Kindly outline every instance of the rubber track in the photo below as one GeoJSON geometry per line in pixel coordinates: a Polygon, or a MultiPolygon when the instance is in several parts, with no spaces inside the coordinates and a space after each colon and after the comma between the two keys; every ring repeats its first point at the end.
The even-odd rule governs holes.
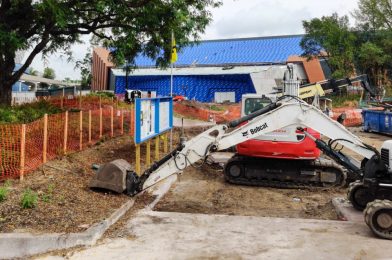
{"type": "MultiPolygon", "coordinates": [[[[230,183],[234,184],[251,186],[268,187],[290,189],[317,188],[321,188],[340,187],[344,186],[347,176],[347,170],[333,161],[322,158],[319,158],[310,163],[307,167],[312,166],[316,169],[333,168],[341,172],[342,176],[342,182],[338,184],[330,185],[332,184],[318,183],[311,182],[309,183],[304,183],[292,181],[287,182],[283,181],[279,181],[263,180],[262,181],[256,180],[251,180],[244,178],[239,178],[233,179],[226,175],[225,171],[225,179],[230,183]]],[[[233,161],[247,161],[247,157],[236,156],[229,160],[228,164],[233,161]]]]}

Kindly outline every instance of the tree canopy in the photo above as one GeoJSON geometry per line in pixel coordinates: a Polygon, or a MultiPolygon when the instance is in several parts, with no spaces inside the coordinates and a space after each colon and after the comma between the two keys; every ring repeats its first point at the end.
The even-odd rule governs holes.
{"type": "Polygon", "coordinates": [[[350,26],[348,16],[339,17],[336,13],[329,16],[318,18],[303,22],[306,35],[301,43],[305,56],[311,57],[325,55],[333,73],[333,77],[350,77],[354,71],[368,74],[374,85],[381,86],[385,86],[390,85],[389,75],[392,68],[392,5],[390,0],[359,0],[358,7],[353,13],[353,17],[355,20],[355,26],[350,26]]]}
{"type": "Polygon", "coordinates": [[[354,69],[353,65],[355,44],[356,36],[350,31],[349,24],[349,20],[347,16],[340,17],[335,13],[330,16],[325,16],[321,18],[315,18],[309,21],[303,21],[303,26],[305,30],[306,34],[301,42],[301,46],[304,50],[304,55],[310,58],[321,55],[326,57],[333,73],[333,77],[340,78],[344,77],[353,73],[354,69]]]}
{"type": "Polygon", "coordinates": [[[39,53],[46,55],[63,49],[70,54],[69,47],[80,39],[80,35],[87,34],[92,34],[109,45],[117,48],[115,60],[120,61],[124,56],[123,51],[128,50],[132,53],[141,53],[158,61],[158,65],[166,64],[170,53],[170,45],[171,31],[175,33],[179,46],[186,44],[190,38],[197,38],[211,20],[211,8],[217,7],[221,4],[220,0],[82,0],[0,0],[0,103],[11,104],[11,87],[20,77],[39,53]],[[29,50],[26,61],[21,68],[15,71],[15,55],[18,50],[29,50]]]}

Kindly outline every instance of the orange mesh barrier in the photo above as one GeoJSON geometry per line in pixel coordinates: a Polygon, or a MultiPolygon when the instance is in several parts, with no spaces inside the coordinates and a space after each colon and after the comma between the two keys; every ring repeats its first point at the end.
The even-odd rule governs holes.
{"type": "Polygon", "coordinates": [[[20,176],[21,173],[28,173],[38,168],[43,164],[45,159],[48,161],[69,152],[78,151],[85,148],[101,139],[101,121],[102,123],[102,136],[106,137],[117,136],[124,134],[133,135],[134,131],[133,110],[127,109],[118,110],[113,109],[109,106],[105,106],[102,110],[98,109],[87,111],[61,113],[47,116],[45,122],[45,117],[31,123],[25,125],[19,124],[0,124],[0,180],[20,176]],[[47,128],[45,132],[45,124],[47,128]],[[46,154],[44,151],[46,146],[46,154]]]}
{"type": "Polygon", "coordinates": [[[44,120],[43,118],[26,125],[26,141],[25,150],[26,148],[25,155],[25,172],[30,172],[34,170],[40,166],[43,162],[43,151],[44,129],[44,120]]]}
{"type": "Polygon", "coordinates": [[[178,102],[174,104],[174,111],[180,115],[201,120],[206,121],[213,120],[218,123],[222,123],[226,122],[231,121],[240,117],[240,105],[238,104],[230,106],[226,111],[218,111],[210,110],[195,106],[185,105],[178,102]]]}
{"type": "Polygon", "coordinates": [[[355,126],[360,126],[363,124],[363,120],[361,112],[362,111],[361,109],[347,108],[335,108],[331,111],[333,111],[332,119],[337,120],[340,114],[344,113],[346,114],[346,118],[343,123],[344,126],[354,127],[355,126]]]}
{"type": "Polygon", "coordinates": [[[15,176],[19,176],[20,168],[20,159],[21,137],[21,125],[0,125],[0,180],[13,177],[15,176]]]}
{"type": "Polygon", "coordinates": [[[65,118],[65,114],[54,114],[56,115],[52,115],[48,116],[48,134],[47,159],[49,160],[53,159],[59,155],[64,154],[64,136],[65,118]]]}

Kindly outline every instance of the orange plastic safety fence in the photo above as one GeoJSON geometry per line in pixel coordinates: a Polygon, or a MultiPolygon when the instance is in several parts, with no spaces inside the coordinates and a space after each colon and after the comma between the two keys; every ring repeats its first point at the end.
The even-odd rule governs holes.
{"type": "Polygon", "coordinates": [[[21,137],[21,125],[0,125],[0,180],[17,176],[19,176],[20,168],[20,159],[21,137]]]}
{"type": "Polygon", "coordinates": [[[42,118],[34,122],[26,124],[26,139],[25,150],[26,148],[25,155],[25,172],[30,172],[34,170],[40,166],[43,162],[43,154],[44,132],[44,119],[42,118]]]}
{"type": "Polygon", "coordinates": [[[206,121],[213,120],[218,123],[222,123],[230,121],[236,119],[240,117],[240,105],[233,105],[229,107],[226,111],[218,111],[210,110],[194,106],[190,106],[184,105],[180,103],[175,103],[174,107],[174,111],[180,115],[201,120],[206,121]]]}
{"type": "Polygon", "coordinates": [[[335,108],[337,109],[333,109],[333,114],[332,119],[337,120],[340,114],[344,113],[346,114],[346,118],[343,122],[343,125],[346,126],[352,127],[356,126],[360,126],[363,124],[363,120],[361,112],[362,111],[361,109],[347,108],[335,108]]]}
{"type": "Polygon", "coordinates": [[[52,115],[47,116],[47,128],[45,136],[45,117],[33,122],[25,125],[25,129],[21,124],[0,125],[0,180],[19,176],[23,169],[23,173],[28,173],[36,169],[44,163],[44,157],[48,161],[62,155],[67,152],[78,151],[100,140],[101,128],[102,121],[102,136],[109,137],[113,134],[113,136],[119,136],[122,134],[133,135],[134,131],[134,116],[132,110],[122,110],[112,109],[109,105],[102,108],[89,111],[70,112],[52,115]],[[25,140],[24,145],[24,158],[22,151],[22,140],[25,140]],[[46,153],[43,151],[46,146],[46,153]]]}
{"type": "Polygon", "coordinates": [[[48,160],[53,159],[60,155],[64,155],[64,140],[65,118],[65,114],[63,113],[61,114],[57,114],[48,116],[48,137],[47,144],[48,142],[47,149],[47,158],[48,160]]]}
{"type": "Polygon", "coordinates": [[[76,151],[81,150],[80,143],[80,112],[69,112],[68,115],[68,134],[67,151],[76,151]]]}

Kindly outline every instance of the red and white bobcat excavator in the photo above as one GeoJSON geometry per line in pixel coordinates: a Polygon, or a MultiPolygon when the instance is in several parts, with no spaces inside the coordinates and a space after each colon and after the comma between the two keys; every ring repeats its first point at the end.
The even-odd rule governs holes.
{"type": "MultiPolygon", "coordinates": [[[[357,176],[349,172],[339,165],[330,160],[320,157],[320,151],[313,140],[297,129],[298,125],[291,125],[271,132],[241,143],[236,146],[237,154],[225,165],[225,176],[227,181],[236,184],[279,187],[284,188],[297,188],[313,186],[340,186],[345,184],[345,182],[351,182],[356,180],[357,176]]],[[[288,64],[283,80],[284,80],[283,93],[286,95],[297,96],[303,99],[316,99],[320,96],[324,96],[325,92],[319,83],[300,87],[300,83],[296,78],[296,73],[292,64],[288,64]]],[[[243,117],[248,115],[271,104],[281,93],[264,95],[254,94],[247,94],[242,96],[241,116],[243,117]]],[[[365,75],[349,79],[342,79],[334,82],[334,88],[339,89],[345,86],[355,83],[359,83],[370,95],[374,95],[365,75]]],[[[306,131],[318,139],[320,139],[320,134],[309,127],[306,131]]],[[[326,82],[321,83],[326,85],[326,82]]]]}
{"type": "MultiPolygon", "coordinates": [[[[386,141],[381,149],[381,153],[374,148],[364,143],[339,123],[332,120],[316,107],[308,104],[294,96],[284,96],[263,108],[230,123],[217,125],[189,140],[181,143],[176,149],[154,164],[141,175],[136,174],[127,162],[118,160],[101,167],[91,183],[91,187],[103,188],[120,192],[125,192],[131,196],[143,191],[172,175],[179,173],[189,166],[201,161],[205,161],[210,154],[220,150],[224,150],[239,144],[263,136],[276,130],[295,125],[299,135],[303,134],[314,142],[317,148],[351,173],[360,180],[351,185],[349,199],[357,209],[365,209],[365,221],[375,234],[383,238],[392,239],[392,167],[392,157],[390,151],[392,147],[392,141],[386,141]],[[348,157],[343,154],[339,150],[335,150],[336,144],[342,145],[364,157],[362,167],[358,167],[352,163],[348,157]],[[310,128],[330,139],[327,143],[305,130],[310,128]]],[[[230,171],[230,179],[235,181],[244,179],[247,181],[259,178],[258,171],[265,168],[264,160],[257,163],[257,160],[249,164],[244,163],[230,171]],[[243,170],[244,167],[252,170],[243,170]]],[[[334,170],[329,172],[328,165],[320,165],[319,169],[310,168],[308,174],[303,174],[309,182],[322,183],[326,182],[335,183],[344,176],[334,170]],[[326,174],[314,174],[314,171],[322,171],[326,170],[326,174]]],[[[270,172],[271,177],[276,173],[270,172]]],[[[280,169],[278,164],[275,169],[280,169]]],[[[282,167],[289,167],[283,164],[282,167]]],[[[282,172],[287,169],[282,168],[282,172]]],[[[278,170],[274,170],[279,174],[278,170]]]]}

